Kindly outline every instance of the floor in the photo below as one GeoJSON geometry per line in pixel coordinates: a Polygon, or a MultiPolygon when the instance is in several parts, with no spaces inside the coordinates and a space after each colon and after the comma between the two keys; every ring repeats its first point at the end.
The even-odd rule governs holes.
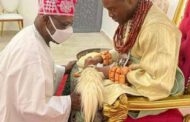
{"type": "MultiPolygon", "coordinates": [[[[99,33],[77,33],[73,34],[73,35],[70,39],[59,45],[52,43],[51,44],[51,48],[53,57],[56,64],[66,64],[70,61],[72,60],[76,60],[76,54],[81,51],[86,49],[93,48],[110,48],[112,47],[112,43],[110,39],[106,36],[105,35],[105,34],[101,32],[99,33]]],[[[0,38],[0,51],[4,48],[11,39],[16,33],[17,32],[5,32],[0,38]]]]}

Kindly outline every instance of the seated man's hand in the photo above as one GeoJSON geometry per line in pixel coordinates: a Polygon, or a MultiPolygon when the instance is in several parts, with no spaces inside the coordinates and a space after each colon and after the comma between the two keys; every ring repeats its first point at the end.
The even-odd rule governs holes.
{"type": "Polygon", "coordinates": [[[103,73],[106,79],[109,78],[109,73],[110,67],[109,66],[105,66],[103,67],[96,67],[96,71],[97,69],[98,71],[103,73]]]}
{"type": "Polygon", "coordinates": [[[76,63],[76,61],[70,61],[65,67],[65,71],[68,75],[70,73],[73,67],[76,63]]]}
{"type": "Polygon", "coordinates": [[[71,109],[73,110],[77,110],[78,112],[81,108],[81,99],[79,94],[72,92],[74,93],[71,93],[70,97],[71,95],[71,109]]]}

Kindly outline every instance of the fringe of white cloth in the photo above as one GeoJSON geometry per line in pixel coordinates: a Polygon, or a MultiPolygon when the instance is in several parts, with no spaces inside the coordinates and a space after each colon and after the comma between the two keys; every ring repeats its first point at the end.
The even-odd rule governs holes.
{"type": "Polygon", "coordinates": [[[93,122],[95,115],[99,107],[102,107],[104,97],[103,96],[103,82],[102,84],[103,79],[103,75],[93,68],[88,68],[84,69],[79,80],[76,88],[76,92],[80,93],[81,97],[81,102],[82,112],[84,116],[85,122],[93,122]]]}

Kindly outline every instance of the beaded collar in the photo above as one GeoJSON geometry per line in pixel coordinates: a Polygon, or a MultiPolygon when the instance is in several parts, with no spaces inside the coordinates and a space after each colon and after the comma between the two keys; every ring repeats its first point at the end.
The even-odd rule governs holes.
{"type": "Polygon", "coordinates": [[[114,40],[114,44],[116,51],[118,51],[120,53],[128,53],[135,43],[137,37],[139,33],[143,23],[144,23],[145,18],[148,12],[152,5],[152,2],[149,0],[139,0],[138,6],[136,11],[133,17],[132,16],[132,20],[131,23],[130,28],[127,39],[128,40],[124,41],[123,40],[126,30],[125,25],[119,25],[115,33],[113,40],[114,40]]]}

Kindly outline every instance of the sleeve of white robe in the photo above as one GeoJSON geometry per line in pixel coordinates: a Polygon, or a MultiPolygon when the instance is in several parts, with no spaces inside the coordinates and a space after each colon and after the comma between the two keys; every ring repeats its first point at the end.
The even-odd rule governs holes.
{"type": "Polygon", "coordinates": [[[138,41],[135,45],[135,47],[131,50],[132,54],[138,54],[143,56],[139,58],[141,59],[140,60],[139,67],[138,68],[128,73],[127,78],[128,80],[135,88],[140,94],[150,99],[151,100],[155,100],[163,98],[169,96],[174,84],[178,59],[178,55],[180,43],[180,33],[176,30],[178,29],[173,29],[166,25],[162,24],[153,24],[143,30],[138,39],[138,41]]]}
{"type": "Polygon", "coordinates": [[[52,96],[53,94],[53,74],[47,62],[40,60],[32,62],[28,63],[30,64],[23,65],[23,67],[17,70],[15,76],[18,76],[18,80],[20,80],[19,84],[18,85],[18,105],[17,105],[22,118],[23,118],[23,121],[28,122],[67,122],[70,114],[71,105],[71,101],[70,96],[62,96],[58,97],[56,96],[52,96]]]}
{"type": "Polygon", "coordinates": [[[65,73],[65,67],[64,66],[55,64],[54,67],[54,78],[55,76],[54,81],[54,94],[55,94],[61,81],[62,81],[63,76],[65,73]]]}

